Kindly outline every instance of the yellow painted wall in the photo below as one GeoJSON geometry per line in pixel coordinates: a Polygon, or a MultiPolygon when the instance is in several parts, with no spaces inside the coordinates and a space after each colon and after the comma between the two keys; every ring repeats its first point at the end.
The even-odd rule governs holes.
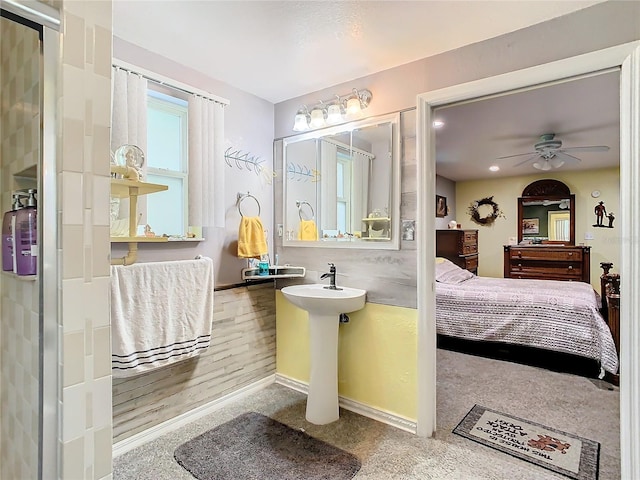
{"type": "Polygon", "coordinates": [[[591,283],[598,292],[600,290],[599,277],[602,271],[598,264],[603,261],[610,261],[614,263],[614,272],[620,267],[620,239],[619,216],[620,209],[619,168],[608,168],[581,172],[556,172],[499,179],[458,182],[456,186],[456,220],[465,228],[479,229],[479,275],[493,277],[503,277],[503,245],[507,244],[509,237],[517,237],[517,199],[527,185],[536,180],[550,178],[564,182],[576,196],[576,218],[575,222],[576,244],[582,243],[591,246],[591,283]],[[490,226],[481,226],[471,221],[467,211],[468,206],[474,201],[492,195],[507,218],[499,218],[490,226]],[[608,212],[613,212],[616,217],[613,229],[591,227],[595,222],[594,206],[602,199],[608,212]],[[590,197],[593,190],[598,190],[602,193],[598,199],[590,197]],[[586,231],[593,234],[594,240],[584,240],[586,231]]]}
{"type": "MultiPolygon", "coordinates": [[[[350,322],[340,325],[338,371],[339,395],[377,409],[414,421],[417,417],[417,310],[408,308],[367,303],[363,309],[349,314],[350,322]]],[[[276,369],[278,373],[305,383],[309,382],[309,330],[307,313],[288,302],[278,290],[276,296],[276,369]]]]}

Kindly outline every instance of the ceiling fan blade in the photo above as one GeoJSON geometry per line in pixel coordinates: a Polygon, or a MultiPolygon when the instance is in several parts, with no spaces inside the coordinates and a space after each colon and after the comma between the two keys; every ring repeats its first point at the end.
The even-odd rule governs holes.
{"type": "Polygon", "coordinates": [[[536,155],[539,153],[537,152],[526,152],[528,153],[524,153],[512,155],[497,157],[497,159],[505,159],[522,156],[527,155],[536,155]]]}
{"type": "Polygon", "coordinates": [[[525,160],[514,165],[512,166],[514,167],[518,167],[525,164],[526,163],[539,157],[540,157],[540,155],[536,153],[536,154],[525,160]]]}
{"type": "Polygon", "coordinates": [[[561,159],[566,161],[577,162],[581,162],[581,159],[574,156],[568,154],[563,151],[555,151],[555,156],[561,159]]]}
{"type": "Polygon", "coordinates": [[[576,147],[562,148],[561,151],[564,152],[570,151],[575,152],[604,152],[610,150],[610,147],[606,146],[583,146],[581,147],[576,147]]]}

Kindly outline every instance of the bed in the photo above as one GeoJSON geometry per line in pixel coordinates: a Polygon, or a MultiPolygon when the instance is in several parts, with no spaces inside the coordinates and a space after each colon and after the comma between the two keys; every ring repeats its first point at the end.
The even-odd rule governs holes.
{"type": "Polygon", "coordinates": [[[438,259],[436,263],[436,323],[438,335],[477,342],[494,342],[498,344],[532,347],[542,352],[556,352],[593,360],[599,364],[601,375],[604,371],[615,374],[618,368],[618,357],[611,333],[600,313],[596,295],[592,287],[588,283],[542,280],[479,277],[459,267],[446,259],[438,259]]]}

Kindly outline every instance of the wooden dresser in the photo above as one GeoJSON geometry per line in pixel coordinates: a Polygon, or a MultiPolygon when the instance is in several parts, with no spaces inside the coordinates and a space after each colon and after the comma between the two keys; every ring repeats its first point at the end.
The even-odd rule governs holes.
{"type": "Polygon", "coordinates": [[[540,279],[590,282],[590,246],[538,245],[517,245],[515,246],[504,246],[504,278],[540,279]]]}
{"type": "Polygon", "coordinates": [[[462,268],[464,268],[477,275],[478,263],[478,230],[469,230],[449,229],[447,230],[436,230],[436,256],[446,258],[462,268]]]}

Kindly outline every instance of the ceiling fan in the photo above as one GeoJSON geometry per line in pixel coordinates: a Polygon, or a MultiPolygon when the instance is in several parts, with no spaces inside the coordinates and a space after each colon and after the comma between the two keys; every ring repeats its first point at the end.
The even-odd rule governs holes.
{"type": "Polygon", "coordinates": [[[528,162],[534,160],[533,167],[540,170],[548,170],[561,167],[566,162],[579,162],[582,160],[566,152],[604,152],[609,150],[609,146],[587,146],[562,148],[562,141],[555,138],[555,134],[551,133],[540,135],[540,140],[533,146],[536,151],[499,157],[497,159],[504,159],[528,155],[527,159],[513,166],[516,167],[523,165],[528,162]]]}

